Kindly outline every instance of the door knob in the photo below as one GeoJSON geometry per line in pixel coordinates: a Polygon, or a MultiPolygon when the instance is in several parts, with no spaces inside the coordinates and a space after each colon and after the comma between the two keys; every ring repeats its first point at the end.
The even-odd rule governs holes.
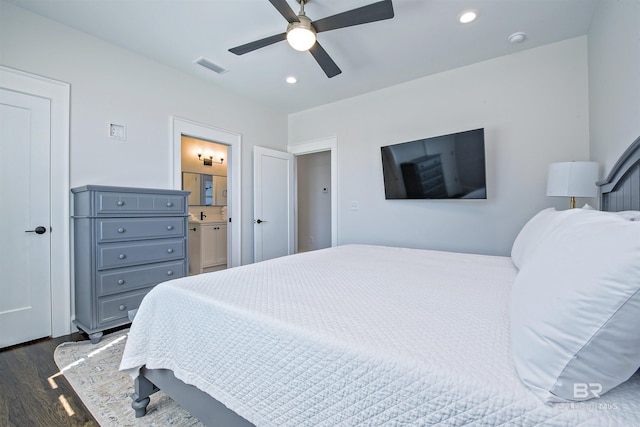
{"type": "Polygon", "coordinates": [[[33,230],[27,230],[24,232],[33,232],[37,234],[42,234],[46,233],[46,227],[42,226],[38,226],[33,230]]]}
{"type": "Polygon", "coordinates": [[[262,222],[266,222],[268,221],[264,221],[260,219],[256,220],[256,223],[259,224],[264,223],[262,222]]]}

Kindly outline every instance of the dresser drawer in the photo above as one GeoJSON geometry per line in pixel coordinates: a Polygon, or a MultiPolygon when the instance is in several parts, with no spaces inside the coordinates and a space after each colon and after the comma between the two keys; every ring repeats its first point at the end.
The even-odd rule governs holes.
{"type": "Polygon", "coordinates": [[[164,281],[185,276],[185,261],[180,261],[169,262],[158,264],[152,264],[148,266],[142,266],[125,268],[103,272],[98,272],[96,281],[97,287],[97,295],[102,296],[116,293],[127,292],[136,289],[152,286],[164,281]]]}
{"type": "Polygon", "coordinates": [[[441,160],[439,155],[435,155],[437,156],[429,156],[429,158],[426,158],[415,163],[419,171],[421,171],[435,167],[441,165],[441,160]]]}
{"type": "Polygon", "coordinates": [[[184,258],[186,253],[185,246],[185,238],[177,239],[165,239],[154,241],[146,241],[123,243],[107,243],[98,245],[97,258],[97,266],[98,270],[123,267],[133,265],[143,264],[155,262],[162,262],[171,260],[184,258]]]}
{"type": "Polygon", "coordinates": [[[96,214],[145,214],[174,213],[178,214],[186,212],[186,198],[182,196],[138,193],[128,192],[124,193],[108,192],[96,192],[96,214]]]}
{"type": "Polygon", "coordinates": [[[159,218],[123,218],[97,219],[98,242],[104,242],[126,240],[134,240],[177,237],[183,237],[185,232],[185,226],[186,218],[182,217],[159,218]]]}
{"type": "Polygon", "coordinates": [[[442,168],[438,166],[439,167],[436,167],[419,172],[418,177],[419,180],[424,182],[434,178],[443,177],[443,173],[442,168]]]}
{"type": "Polygon", "coordinates": [[[123,319],[127,319],[129,310],[130,311],[138,308],[145,295],[153,288],[151,287],[127,293],[111,296],[98,299],[98,324],[112,322],[123,319]]]}

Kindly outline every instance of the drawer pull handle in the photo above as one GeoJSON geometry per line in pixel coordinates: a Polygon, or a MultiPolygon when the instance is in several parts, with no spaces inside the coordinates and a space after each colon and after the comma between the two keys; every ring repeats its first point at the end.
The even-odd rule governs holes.
{"type": "Polygon", "coordinates": [[[173,275],[173,271],[172,270],[168,270],[167,273],[168,276],[172,276],[173,275]]]}
{"type": "Polygon", "coordinates": [[[117,257],[120,259],[121,259],[121,260],[126,258],[126,255],[125,254],[121,254],[117,257]]]}
{"type": "Polygon", "coordinates": [[[124,206],[125,202],[120,200],[120,201],[117,202],[117,206],[124,206]]]}
{"type": "Polygon", "coordinates": [[[167,202],[166,205],[168,207],[173,207],[174,203],[173,205],[173,202],[167,202]]]}
{"type": "Polygon", "coordinates": [[[121,227],[122,228],[118,228],[117,232],[120,233],[124,233],[125,231],[125,229],[121,227]]]}
{"type": "Polygon", "coordinates": [[[119,284],[117,285],[122,285],[126,282],[125,281],[124,279],[119,279],[117,283],[119,284]]]}
{"type": "Polygon", "coordinates": [[[174,249],[170,248],[168,249],[167,250],[168,253],[173,253],[174,251],[174,249]]]}
{"type": "Polygon", "coordinates": [[[119,308],[120,311],[122,311],[126,310],[126,306],[124,305],[120,305],[119,308]]]}
{"type": "Polygon", "coordinates": [[[169,225],[168,227],[167,225],[167,230],[172,230],[175,228],[171,225],[169,225]]]}

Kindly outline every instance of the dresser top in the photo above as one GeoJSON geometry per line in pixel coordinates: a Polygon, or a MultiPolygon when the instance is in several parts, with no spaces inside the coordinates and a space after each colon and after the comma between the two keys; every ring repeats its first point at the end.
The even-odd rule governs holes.
{"type": "Polygon", "coordinates": [[[188,216],[188,191],[105,186],[95,185],[88,185],[72,189],[74,218],[101,217],[136,217],[159,216],[188,216]]]}
{"type": "Polygon", "coordinates": [[[159,194],[187,195],[191,193],[188,191],[168,189],[148,188],[122,187],[98,185],[87,185],[83,186],[77,187],[71,189],[72,194],[90,191],[112,192],[125,193],[136,193],[159,194]]]}

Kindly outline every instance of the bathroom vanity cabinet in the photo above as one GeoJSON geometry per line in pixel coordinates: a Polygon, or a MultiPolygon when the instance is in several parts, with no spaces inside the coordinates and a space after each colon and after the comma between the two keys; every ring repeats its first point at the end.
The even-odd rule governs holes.
{"type": "Polygon", "coordinates": [[[204,272],[213,271],[226,268],[227,262],[227,223],[223,222],[194,221],[188,223],[189,243],[189,275],[199,274],[204,272]]]}

